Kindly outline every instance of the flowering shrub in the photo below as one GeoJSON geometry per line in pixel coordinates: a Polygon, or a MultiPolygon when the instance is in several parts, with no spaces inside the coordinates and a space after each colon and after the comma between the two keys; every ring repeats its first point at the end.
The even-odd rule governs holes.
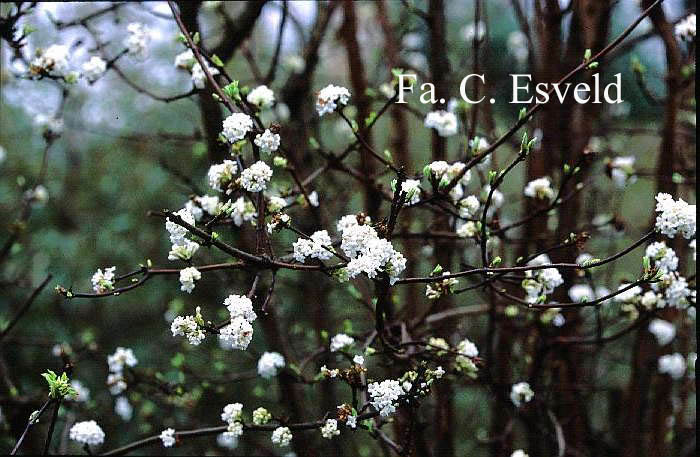
{"type": "Polygon", "coordinates": [[[492,36],[490,2],[475,0],[468,21],[450,5],[432,2],[318,3],[311,19],[296,2],[156,2],[57,7],[18,2],[0,9],[3,46],[3,91],[17,112],[37,110],[30,135],[43,149],[36,168],[27,153],[0,147],[3,195],[0,210],[19,209],[0,249],[0,287],[9,291],[0,333],[2,378],[0,436],[13,452],[125,454],[152,447],[192,454],[212,454],[215,447],[249,453],[306,455],[546,455],[641,455],[643,442],[661,456],[694,444],[695,280],[696,212],[694,140],[694,14],[671,23],[656,1],[644,0],[635,20],[615,37],[606,37],[611,12],[591,0],[572,3],[565,11],[536,0],[537,8],[515,14],[522,30],[492,36]],[[458,48],[466,51],[476,76],[495,63],[489,49],[503,49],[503,65],[532,69],[538,81],[562,85],[595,79],[645,35],[661,37],[668,64],[663,97],[646,85],[646,65],[636,58],[627,73],[657,110],[653,129],[626,123],[624,107],[546,103],[499,106],[484,78],[452,87],[458,48]],[[86,139],[110,122],[119,150],[86,139]],[[647,16],[654,30],[630,40],[630,35],[647,16]],[[58,88],[58,104],[34,99],[58,88]],[[61,272],[35,285],[35,276],[45,270],[61,272]],[[629,437],[617,436],[619,421],[630,424],[629,437]],[[567,28],[567,47],[550,31],[567,28]],[[108,123],[94,120],[113,102],[108,123]],[[94,170],[80,172],[81,160],[96,161],[94,170]],[[49,283],[57,292],[49,306],[45,292],[49,283]],[[71,197],[72,191],[89,193],[88,202],[71,197]],[[85,144],[99,159],[76,153],[85,144]],[[48,385],[38,383],[38,363],[48,385]],[[95,128],[78,127],[81,116],[95,128]]]}

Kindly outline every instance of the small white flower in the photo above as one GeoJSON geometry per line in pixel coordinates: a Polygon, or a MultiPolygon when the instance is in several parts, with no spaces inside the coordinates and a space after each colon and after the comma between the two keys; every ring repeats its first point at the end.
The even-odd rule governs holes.
{"type": "Polygon", "coordinates": [[[254,140],[254,144],[258,146],[263,153],[271,153],[277,151],[280,145],[280,135],[276,133],[273,133],[270,129],[266,129],[262,134],[257,134],[254,140]]]}
{"type": "Polygon", "coordinates": [[[124,380],[123,374],[121,373],[112,373],[108,374],[106,383],[112,395],[118,395],[124,392],[128,388],[127,384],[124,380]]]}
{"type": "Polygon", "coordinates": [[[107,68],[107,63],[101,57],[97,56],[92,56],[87,62],[83,63],[82,68],[83,75],[89,82],[93,82],[100,78],[105,72],[107,68]]]}
{"type": "MultiPolygon", "coordinates": [[[[641,287],[635,286],[615,296],[614,300],[619,303],[629,303],[637,301],[642,293],[641,287]]],[[[618,290],[622,290],[630,285],[626,283],[622,283],[618,288],[618,290]]]]}
{"type": "Polygon", "coordinates": [[[167,428],[161,432],[160,436],[159,436],[161,440],[164,447],[171,447],[175,444],[176,440],[175,435],[174,437],[175,431],[175,430],[171,428],[167,428]]]}
{"type": "MultiPolygon", "coordinates": [[[[170,221],[170,219],[166,218],[165,226],[170,235],[170,242],[175,245],[184,245],[186,240],[185,237],[189,230],[175,222],[170,221]]],[[[194,216],[185,208],[184,208],[173,214],[182,218],[182,221],[190,225],[194,226],[196,223],[194,216]]]]}
{"type": "Polygon", "coordinates": [[[479,232],[476,224],[472,221],[468,221],[458,225],[456,232],[457,235],[463,238],[472,238],[476,236],[479,232]]]}
{"type": "Polygon", "coordinates": [[[335,86],[331,84],[322,89],[318,94],[316,102],[316,109],[320,117],[325,114],[334,112],[336,110],[338,103],[342,105],[347,105],[348,102],[351,95],[348,89],[340,86],[335,86]]]}
{"type": "Polygon", "coordinates": [[[668,273],[676,270],[678,267],[679,260],[674,250],[667,246],[665,242],[661,241],[662,242],[655,242],[649,245],[645,251],[645,255],[654,261],[654,265],[658,267],[663,273],[668,273]]]}
{"type": "Polygon", "coordinates": [[[233,143],[244,138],[247,133],[253,129],[253,121],[251,117],[243,113],[231,113],[223,122],[223,129],[222,133],[227,140],[231,143],[233,143]]]}
{"type": "Polygon", "coordinates": [[[346,420],[346,426],[350,428],[355,429],[357,426],[357,416],[355,415],[349,415],[346,420]]]}
{"type": "Polygon", "coordinates": [[[513,403],[516,407],[520,407],[522,404],[527,403],[531,401],[534,395],[534,393],[530,386],[527,382],[520,382],[513,385],[511,391],[510,398],[513,403]]]}
{"type": "Polygon", "coordinates": [[[121,396],[116,399],[114,409],[116,414],[120,416],[120,417],[124,422],[128,422],[132,419],[133,413],[133,407],[125,396],[121,396]]]}
{"type": "Polygon", "coordinates": [[[125,366],[132,367],[136,366],[138,363],[138,361],[134,355],[133,351],[129,348],[117,347],[114,354],[108,356],[107,360],[110,372],[115,373],[121,373],[125,366]]]}
{"type": "Polygon", "coordinates": [[[524,190],[524,195],[528,197],[533,198],[544,200],[551,200],[554,196],[554,190],[552,189],[550,179],[547,177],[542,177],[529,182],[524,190]]]}
{"type": "Polygon", "coordinates": [[[513,452],[510,457],[529,457],[529,455],[524,451],[522,449],[518,449],[513,452]]]}
{"type": "Polygon", "coordinates": [[[259,192],[265,190],[272,176],[273,172],[271,168],[263,161],[259,161],[246,168],[241,174],[241,184],[243,188],[250,192],[259,192]]]}
{"type": "Polygon", "coordinates": [[[232,319],[231,323],[220,330],[220,339],[229,344],[230,344],[233,349],[244,350],[246,349],[252,340],[253,332],[253,327],[247,320],[240,316],[232,319]]]}
{"type": "Polygon", "coordinates": [[[181,290],[190,294],[195,287],[195,282],[201,279],[201,272],[194,267],[188,267],[180,271],[179,277],[181,285],[181,290]]]}
{"type": "Polygon", "coordinates": [[[189,69],[196,63],[196,59],[191,49],[187,49],[181,53],[176,56],[174,62],[174,67],[184,69],[189,69]]]}
{"type": "Polygon", "coordinates": [[[359,355],[355,355],[353,358],[353,363],[358,364],[356,365],[364,366],[365,360],[363,356],[359,355]]]}
{"type": "Polygon", "coordinates": [[[685,373],[687,365],[685,360],[680,353],[676,353],[672,354],[667,354],[660,357],[658,361],[658,372],[664,374],[668,374],[672,379],[677,380],[682,378],[685,373]]]}
{"type": "Polygon", "coordinates": [[[257,106],[259,108],[269,108],[274,104],[275,100],[274,92],[265,85],[261,85],[250,91],[246,98],[247,101],[252,104],[257,106]]]}
{"type": "Polygon", "coordinates": [[[467,219],[475,217],[480,207],[480,203],[477,197],[473,195],[461,199],[458,204],[459,212],[459,216],[462,218],[467,219]]]}
{"type": "Polygon", "coordinates": [[[100,294],[105,293],[114,289],[114,272],[117,267],[111,266],[113,267],[106,268],[103,272],[100,268],[92,275],[91,281],[93,285],[93,289],[96,293],[100,294]]]}
{"type": "Polygon", "coordinates": [[[77,395],[73,399],[74,401],[84,403],[90,400],[90,390],[86,387],[78,380],[71,380],[71,387],[76,391],[77,395]]]}
{"type": "Polygon", "coordinates": [[[226,306],[232,319],[238,317],[242,317],[247,321],[251,323],[258,317],[253,308],[252,301],[247,296],[241,295],[229,295],[224,301],[224,306],[226,306]]]}
{"type": "Polygon", "coordinates": [[[146,57],[148,53],[148,48],[147,48],[150,38],[150,34],[143,24],[139,23],[131,23],[127,25],[128,35],[124,42],[129,54],[142,58],[146,57]]]}
{"type": "Polygon", "coordinates": [[[634,165],[637,157],[631,156],[618,156],[609,161],[608,165],[611,178],[616,187],[623,188],[628,184],[634,183],[636,180],[634,165]]]}
{"type": "Polygon", "coordinates": [[[303,263],[307,257],[314,258],[321,260],[326,260],[331,258],[333,254],[326,248],[330,248],[332,243],[329,235],[326,230],[322,230],[316,232],[311,235],[310,239],[300,238],[293,244],[294,258],[299,262],[303,263]]]}
{"type": "Polygon", "coordinates": [[[258,374],[262,377],[268,379],[277,375],[280,369],[284,368],[285,364],[284,356],[276,352],[265,352],[260,358],[257,365],[258,374]]]}
{"type": "Polygon", "coordinates": [[[676,330],[675,326],[671,323],[661,319],[653,319],[650,323],[648,328],[650,333],[651,333],[656,337],[657,341],[660,346],[664,346],[670,343],[674,338],[676,334],[676,330]]]}
{"type": "Polygon", "coordinates": [[[321,433],[323,437],[327,439],[331,439],[335,436],[339,435],[340,433],[337,426],[337,419],[327,419],[325,423],[321,428],[321,433]]]}
{"type": "Polygon", "coordinates": [[[337,352],[350,346],[354,343],[354,338],[342,333],[333,336],[330,343],[330,352],[337,352]]]}
{"type": "Polygon", "coordinates": [[[456,134],[458,130],[458,122],[455,114],[447,111],[440,110],[429,112],[426,116],[424,123],[425,127],[435,129],[439,136],[446,137],[451,136],[456,134]]]}
{"type": "Polygon", "coordinates": [[[695,38],[696,34],[696,14],[691,14],[685,18],[675,25],[675,35],[680,39],[684,41],[693,42],[695,38]]]}
{"type": "Polygon", "coordinates": [[[221,420],[230,424],[237,421],[241,421],[243,405],[240,403],[232,403],[226,405],[223,409],[221,416],[221,420]]]}
{"type": "Polygon", "coordinates": [[[656,220],[656,230],[670,238],[674,238],[677,233],[681,233],[684,238],[689,239],[695,235],[696,229],[696,205],[690,205],[681,199],[675,202],[671,195],[664,193],[659,193],[656,197],[657,204],[655,209],[658,214],[656,220]]]}
{"type": "Polygon", "coordinates": [[[368,384],[368,393],[371,398],[371,403],[373,407],[379,411],[381,416],[386,417],[396,411],[396,403],[400,396],[404,395],[404,389],[398,380],[393,380],[389,379],[381,382],[376,382],[368,384]]]}
{"type": "Polygon", "coordinates": [[[575,284],[569,289],[568,294],[572,302],[576,303],[584,301],[590,301],[594,299],[594,292],[590,285],[584,284],[575,284]]]}
{"type": "Polygon", "coordinates": [[[168,260],[174,261],[175,260],[187,260],[191,259],[201,245],[191,240],[183,239],[181,243],[173,244],[168,254],[168,260]]]}
{"type": "Polygon", "coordinates": [[[401,184],[401,193],[405,193],[405,200],[407,205],[409,206],[417,204],[420,200],[420,181],[412,179],[405,179],[401,184]]]}
{"type": "Polygon", "coordinates": [[[60,77],[66,76],[69,69],[69,50],[68,46],[55,44],[50,46],[31,62],[31,67],[39,71],[47,73],[50,75],[60,77]]]}
{"type": "Polygon", "coordinates": [[[235,161],[229,160],[225,160],[220,164],[215,164],[211,166],[207,174],[210,187],[215,190],[220,191],[224,191],[238,171],[238,167],[235,161]]]}
{"type": "Polygon", "coordinates": [[[171,324],[171,328],[172,336],[182,336],[186,337],[189,343],[195,346],[199,345],[204,340],[206,335],[202,328],[199,325],[195,316],[187,315],[189,316],[177,316],[171,324]]]}
{"type": "Polygon", "coordinates": [[[101,428],[94,420],[75,423],[71,428],[69,432],[69,438],[79,443],[95,446],[102,444],[104,441],[105,435],[101,428]]]}
{"type": "Polygon", "coordinates": [[[277,445],[281,447],[288,447],[293,437],[292,433],[288,427],[277,427],[273,432],[271,438],[272,443],[277,445]]]}
{"type": "MultiPolygon", "coordinates": [[[[198,89],[205,89],[206,85],[208,79],[205,72],[198,61],[191,67],[191,79],[194,85],[198,89]]],[[[218,75],[220,73],[218,69],[212,67],[205,63],[207,69],[212,76],[218,75]]]]}
{"type": "Polygon", "coordinates": [[[253,411],[253,425],[263,425],[267,423],[272,419],[272,415],[263,407],[259,407],[253,411]]]}

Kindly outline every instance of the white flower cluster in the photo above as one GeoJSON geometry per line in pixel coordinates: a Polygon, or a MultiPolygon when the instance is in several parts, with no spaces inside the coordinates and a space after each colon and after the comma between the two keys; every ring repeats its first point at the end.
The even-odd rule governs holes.
{"type": "MultiPolygon", "coordinates": [[[[562,285],[564,281],[557,268],[546,268],[548,269],[532,270],[526,272],[527,279],[523,280],[522,286],[525,290],[527,303],[537,303],[542,297],[552,293],[557,286],[562,285]]],[[[528,262],[527,266],[536,266],[550,264],[551,260],[546,254],[542,254],[528,262]]]]}
{"type": "Polygon", "coordinates": [[[529,457],[529,456],[526,452],[521,449],[517,449],[512,453],[510,457],[529,457]]]}
{"type": "Polygon", "coordinates": [[[254,425],[263,425],[267,423],[272,419],[272,415],[268,412],[266,408],[262,407],[254,409],[252,416],[254,425]]]}
{"type": "MultiPolygon", "coordinates": [[[[429,283],[426,287],[426,298],[433,300],[445,295],[453,293],[454,289],[458,284],[459,282],[457,278],[447,278],[443,280],[436,283],[429,283]]],[[[446,271],[441,275],[446,276],[450,275],[450,271],[446,271]]]]}
{"type": "Polygon", "coordinates": [[[673,354],[667,354],[660,357],[658,361],[658,372],[664,374],[668,374],[672,379],[677,380],[682,378],[685,373],[687,366],[687,364],[683,356],[679,353],[675,353],[673,354]]]}
{"type": "Polygon", "coordinates": [[[255,209],[251,202],[247,202],[242,195],[234,202],[232,208],[231,217],[235,225],[240,227],[244,222],[249,222],[254,220],[257,216],[255,209]]]}
{"type": "Polygon", "coordinates": [[[619,156],[612,159],[608,164],[611,178],[616,187],[623,188],[627,185],[635,182],[636,178],[634,166],[636,159],[634,156],[619,156]]]}
{"type": "Polygon", "coordinates": [[[381,382],[376,382],[368,384],[368,393],[371,398],[370,402],[374,408],[378,410],[381,416],[385,417],[390,415],[396,411],[396,403],[400,396],[405,394],[404,389],[399,381],[389,379],[381,382]]]}
{"type": "MultiPolygon", "coordinates": [[[[410,206],[417,204],[420,200],[420,181],[413,179],[405,179],[401,184],[401,188],[400,192],[405,194],[406,205],[410,206]]],[[[392,188],[395,188],[397,180],[392,181],[392,188]]]]}
{"type": "Polygon", "coordinates": [[[258,374],[262,377],[268,379],[277,375],[280,369],[284,368],[285,364],[284,356],[276,352],[266,352],[259,358],[257,366],[258,374]]]}
{"type": "Polygon", "coordinates": [[[549,177],[542,177],[529,182],[526,186],[524,190],[524,195],[531,198],[545,200],[550,200],[555,197],[554,191],[551,186],[551,183],[549,177]]]}
{"type": "Polygon", "coordinates": [[[458,225],[456,232],[457,235],[463,238],[472,238],[476,237],[479,232],[478,227],[475,223],[471,221],[467,221],[467,222],[459,224],[458,225]]]}
{"type": "Polygon", "coordinates": [[[139,23],[131,23],[127,25],[128,36],[125,38],[124,44],[127,48],[128,53],[136,57],[145,58],[148,53],[148,45],[150,38],[150,34],[143,24],[139,23]]]}
{"type": "Polygon", "coordinates": [[[92,56],[87,62],[83,63],[82,67],[82,71],[83,75],[88,81],[92,83],[98,79],[106,72],[107,66],[107,62],[98,56],[92,56]]]}
{"type": "Polygon", "coordinates": [[[71,428],[69,432],[69,437],[70,439],[79,443],[94,446],[101,445],[104,441],[105,435],[102,429],[93,419],[89,421],[77,422],[71,428]]]}
{"type": "Polygon", "coordinates": [[[244,113],[233,113],[223,120],[223,128],[222,135],[231,143],[233,143],[244,138],[247,133],[253,129],[253,121],[251,117],[244,113]]]}
{"type": "Polygon", "coordinates": [[[687,308],[690,301],[695,301],[696,294],[696,290],[691,289],[686,278],[682,276],[677,272],[670,272],[663,275],[659,281],[652,284],[652,288],[657,294],[656,307],[663,307],[667,306],[683,309],[687,308]],[[661,298],[660,294],[663,294],[663,298],[661,298]]]}
{"type": "Polygon", "coordinates": [[[68,74],[69,66],[69,46],[53,44],[41,52],[31,63],[31,67],[35,73],[46,73],[52,76],[63,77],[68,74]]]}
{"type": "MultiPolygon", "coordinates": [[[[166,229],[169,233],[172,246],[168,256],[168,260],[189,260],[199,248],[199,244],[186,238],[187,229],[171,221],[167,218],[165,223],[166,229]]],[[[185,222],[193,226],[195,225],[195,218],[187,208],[184,208],[175,213],[185,222]]]]}
{"type": "Polygon", "coordinates": [[[529,383],[525,382],[520,382],[513,385],[511,391],[510,398],[513,403],[516,407],[520,407],[522,404],[527,403],[531,401],[534,395],[534,391],[530,387],[529,383]]]}
{"type": "Polygon", "coordinates": [[[207,175],[210,187],[213,189],[221,192],[226,191],[227,195],[231,191],[227,188],[233,180],[234,175],[236,175],[238,171],[238,167],[236,162],[231,160],[225,160],[220,164],[214,164],[209,169],[207,175]]]}
{"type": "Polygon", "coordinates": [[[94,291],[99,294],[105,293],[114,289],[114,272],[117,267],[113,266],[111,267],[105,268],[105,270],[99,269],[94,273],[91,279],[94,291]]]}
{"type": "Polygon", "coordinates": [[[274,105],[275,99],[274,92],[265,85],[261,85],[250,91],[246,98],[248,102],[260,108],[268,108],[274,105]]]}
{"type": "Polygon", "coordinates": [[[440,137],[445,137],[455,135],[458,130],[458,121],[456,115],[452,112],[441,110],[429,112],[426,116],[424,122],[425,127],[435,129],[440,137]]]}
{"type": "Polygon", "coordinates": [[[340,333],[331,338],[330,345],[330,352],[337,352],[352,345],[355,339],[350,336],[343,333],[340,333]]]}
{"type": "Polygon", "coordinates": [[[213,196],[205,195],[203,196],[196,196],[186,202],[184,208],[188,210],[194,217],[195,221],[199,222],[205,213],[211,216],[215,216],[219,214],[228,206],[232,206],[230,200],[226,204],[221,203],[218,196],[213,196]]]}
{"type": "Polygon", "coordinates": [[[190,344],[197,346],[205,339],[206,335],[202,327],[203,321],[200,312],[200,307],[196,307],[196,315],[178,316],[171,322],[171,328],[172,336],[182,336],[186,338],[190,344]]]}
{"type": "Polygon", "coordinates": [[[351,259],[346,268],[349,278],[351,279],[364,272],[371,278],[375,278],[382,270],[389,275],[390,283],[394,284],[406,266],[406,259],[400,252],[396,251],[388,240],[380,238],[375,229],[367,225],[360,225],[357,221],[346,217],[342,219],[343,225],[341,247],[345,254],[351,259]]]}
{"type": "MultiPolygon", "coordinates": [[[[616,295],[615,294],[614,300],[619,303],[630,303],[634,302],[639,299],[640,294],[641,295],[642,291],[641,287],[635,286],[627,290],[616,295]]],[[[629,283],[621,283],[619,287],[618,286],[618,291],[622,290],[630,285],[629,283]]]]}
{"type": "Polygon", "coordinates": [[[175,430],[171,428],[166,428],[168,429],[163,430],[159,436],[161,440],[164,447],[171,447],[176,443],[176,439],[174,435],[175,434],[175,430]]]}
{"type": "Polygon", "coordinates": [[[320,260],[326,260],[332,257],[333,254],[327,249],[331,249],[332,242],[328,233],[325,229],[314,233],[309,237],[312,239],[300,238],[293,244],[293,255],[296,261],[303,263],[306,258],[316,258],[320,260]]]}
{"type": "Polygon", "coordinates": [[[649,332],[653,334],[657,340],[657,341],[660,346],[664,346],[670,343],[674,338],[676,334],[676,330],[675,326],[671,323],[667,321],[660,319],[653,319],[650,323],[648,328],[649,332]]]}
{"type": "Polygon", "coordinates": [[[109,371],[113,373],[122,373],[125,366],[132,367],[136,366],[138,362],[133,352],[130,348],[117,347],[114,353],[108,356],[107,361],[109,367],[109,371]]]}
{"type": "MultiPolygon", "coordinates": [[[[591,301],[606,296],[611,292],[606,288],[601,286],[596,287],[595,292],[590,285],[586,284],[575,284],[569,289],[568,294],[573,303],[578,303],[584,301],[591,301]]],[[[579,262],[576,263],[580,264],[579,262]]]]}
{"type": "Polygon", "coordinates": [[[334,112],[337,108],[337,104],[347,105],[350,97],[350,93],[348,89],[343,87],[330,84],[324,88],[318,93],[316,103],[316,109],[319,115],[320,116],[334,112]]]}
{"type": "Polygon", "coordinates": [[[240,181],[241,179],[241,186],[249,192],[260,192],[266,189],[267,185],[271,178],[273,173],[272,169],[263,161],[258,161],[242,171],[240,181]]]}
{"type": "Polygon", "coordinates": [[[477,214],[480,207],[480,203],[478,198],[473,195],[469,196],[458,201],[459,216],[464,219],[474,218],[477,214]]]}
{"type": "MultiPolygon", "coordinates": [[[[203,89],[206,87],[207,79],[206,73],[200,64],[197,62],[192,65],[191,71],[191,79],[194,85],[198,89],[203,89]]],[[[219,69],[209,66],[209,64],[205,62],[206,68],[212,76],[220,75],[219,69]]]]}
{"type": "Polygon", "coordinates": [[[646,250],[645,255],[651,259],[656,267],[664,273],[668,273],[674,271],[678,268],[678,264],[679,260],[674,250],[667,246],[665,242],[661,241],[662,242],[655,242],[649,245],[646,250]]]}
{"type": "Polygon", "coordinates": [[[277,445],[281,447],[288,447],[293,437],[292,433],[288,427],[278,427],[272,432],[271,439],[272,443],[277,445]]]}
{"type": "Polygon", "coordinates": [[[90,390],[85,386],[78,380],[71,380],[71,387],[76,391],[76,395],[73,399],[74,401],[83,403],[87,402],[90,398],[90,390]]]}
{"type": "Polygon", "coordinates": [[[230,314],[231,323],[221,329],[219,337],[223,342],[229,345],[234,349],[245,350],[252,340],[253,330],[252,323],[257,317],[252,305],[252,301],[247,297],[242,295],[230,295],[223,301],[230,314]]]}
{"type": "Polygon", "coordinates": [[[661,233],[673,239],[678,232],[685,238],[690,239],[695,235],[696,229],[696,205],[690,205],[681,199],[675,202],[671,195],[666,193],[659,193],[656,197],[656,212],[661,213],[657,215],[655,227],[661,233]]]}
{"type": "Polygon", "coordinates": [[[320,430],[323,437],[327,439],[331,439],[335,436],[339,435],[340,433],[337,426],[337,419],[327,419],[325,423],[320,430]]]}
{"type": "Polygon", "coordinates": [[[119,396],[115,401],[114,411],[122,420],[126,422],[130,421],[133,415],[133,407],[125,396],[119,396]]]}
{"type": "Polygon", "coordinates": [[[201,280],[201,272],[194,267],[188,267],[181,270],[180,269],[179,278],[181,285],[181,290],[190,294],[195,287],[195,281],[201,280]]]}
{"type": "Polygon", "coordinates": [[[187,49],[175,57],[174,64],[175,68],[184,69],[190,70],[195,63],[196,63],[196,59],[191,49],[187,49]]]}
{"type": "Polygon", "coordinates": [[[243,432],[243,425],[241,421],[242,417],[242,411],[243,405],[240,403],[232,403],[225,406],[221,415],[221,420],[228,424],[227,431],[223,434],[229,437],[239,437],[243,432]]]}
{"type": "Polygon", "coordinates": [[[693,42],[695,38],[696,34],[696,14],[691,14],[679,22],[675,26],[675,35],[680,39],[684,41],[693,42]]]}
{"type": "Polygon", "coordinates": [[[270,129],[266,129],[262,134],[257,134],[254,140],[254,144],[260,148],[263,153],[271,153],[277,151],[280,145],[280,135],[276,133],[273,133],[270,129]]]}
{"type": "Polygon", "coordinates": [[[468,339],[465,339],[459,342],[457,346],[457,350],[460,354],[455,357],[455,363],[457,370],[464,372],[468,376],[474,378],[478,370],[478,369],[472,359],[478,356],[479,352],[475,344],[468,339]]]}

